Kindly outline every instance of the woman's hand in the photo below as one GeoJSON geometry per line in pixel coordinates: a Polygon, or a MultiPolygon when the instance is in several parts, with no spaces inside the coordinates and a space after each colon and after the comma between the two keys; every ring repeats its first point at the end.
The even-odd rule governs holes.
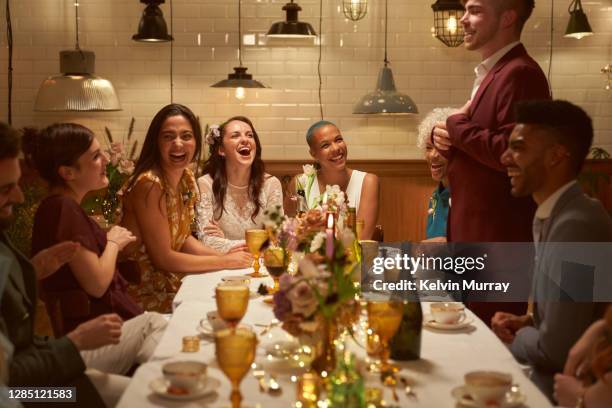
{"type": "Polygon", "coordinates": [[[578,399],[584,392],[584,388],[578,379],[572,376],[560,374],[556,374],[554,378],[555,382],[553,395],[561,407],[576,407],[578,399]]]}
{"type": "Polygon", "coordinates": [[[119,251],[123,250],[128,244],[135,241],[136,237],[130,231],[123,227],[119,226],[114,226],[108,231],[107,235],[107,239],[108,243],[114,242],[118,247],[119,251]]]}
{"type": "Polygon", "coordinates": [[[253,263],[253,259],[252,255],[246,252],[240,251],[236,251],[238,252],[233,252],[223,255],[222,259],[225,267],[229,269],[241,269],[250,267],[253,263]]]}
{"type": "Polygon", "coordinates": [[[206,227],[204,227],[202,231],[205,235],[209,236],[213,236],[221,238],[225,238],[224,232],[222,230],[219,226],[215,221],[211,219],[209,223],[206,227]]]}
{"type": "Polygon", "coordinates": [[[230,248],[227,253],[242,252],[246,252],[248,253],[249,251],[247,246],[246,243],[240,243],[230,248]]]}
{"type": "Polygon", "coordinates": [[[596,343],[605,332],[606,325],[604,320],[602,319],[592,324],[570,350],[564,368],[563,374],[571,376],[576,376],[580,374],[579,371],[584,364],[589,354],[596,343]]]}

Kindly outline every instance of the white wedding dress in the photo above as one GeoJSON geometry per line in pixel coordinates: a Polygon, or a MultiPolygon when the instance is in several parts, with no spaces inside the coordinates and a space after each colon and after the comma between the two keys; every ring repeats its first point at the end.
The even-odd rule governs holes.
{"type": "Polygon", "coordinates": [[[278,204],[283,211],[283,200],[281,183],[276,177],[266,174],[260,195],[261,206],[257,215],[252,220],[251,216],[255,208],[255,204],[248,199],[248,186],[242,187],[234,186],[228,183],[224,205],[224,210],[219,219],[214,219],[226,237],[222,238],[205,234],[204,229],[213,219],[215,205],[215,200],[212,187],[213,181],[209,175],[204,175],[197,180],[200,193],[200,199],[198,205],[198,215],[197,226],[199,239],[202,243],[219,251],[225,253],[232,247],[240,243],[244,243],[245,231],[249,229],[256,229],[263,228],[264,214],[265,209],[272,209],[278,204]]]}

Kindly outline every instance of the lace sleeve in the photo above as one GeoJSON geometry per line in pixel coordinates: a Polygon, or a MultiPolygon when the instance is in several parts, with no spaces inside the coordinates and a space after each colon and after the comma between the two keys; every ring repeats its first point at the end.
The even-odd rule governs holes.
{"type": "Polygon", "coordinates": [[[223,253],[227,253],[229,249],[236,245],[245,242],[241,240],[232,240],[208,235],[204,232],[204,228],[210,223],[213,218],[214,212],[214,198],[212,190],[212,185],[209,180],[205,176],[198,179],[198,184],[200,192],[200,199],[197,208],[198,212],[197,223],[197,231],[198,239],[205,245],[223,253]]]}
{"type": "Polygon", "coordinates": [[[266,180],[264,187],[265,198],[264,209],[274,208],[275,206],[279,205],[282,213],[284,213],[283,202],[283,196],[282,187],[280,182],[278,178],[272,176],[266,180]]]}

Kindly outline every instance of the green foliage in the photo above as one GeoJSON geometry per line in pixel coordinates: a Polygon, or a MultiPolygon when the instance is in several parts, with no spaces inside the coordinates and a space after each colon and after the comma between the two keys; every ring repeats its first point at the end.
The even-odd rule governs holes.
{"type": "Polygon", "coordinates": [[[40,183],[33,183],[23,188],[24,202],[14,207],[14,220],[7,230],[7,234],[12,243],[24,254],[29,257],[31,253],[31,245],[32,231],[35,215],[39,205],[46,193],[46,188],[40,183]]]}

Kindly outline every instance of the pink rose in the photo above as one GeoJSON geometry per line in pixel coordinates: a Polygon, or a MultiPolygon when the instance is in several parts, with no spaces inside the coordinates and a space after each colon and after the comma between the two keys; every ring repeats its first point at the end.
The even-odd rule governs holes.
{"type": "Polygon", "coordinates": [[[119,155],[121,155],[123,152],[123,144],[120,142],[113,142],[112,144],[111,142],[110,151],[119,155]]]}
{"type": "Polygon", "coordinates": [[[311,316],[316,310],[318,305],[318,301],[309,284],[305,281],[301,281],[288,293],[288,297],[291,303],[293,313],[302,315],[307,318],[311,316]]]}

